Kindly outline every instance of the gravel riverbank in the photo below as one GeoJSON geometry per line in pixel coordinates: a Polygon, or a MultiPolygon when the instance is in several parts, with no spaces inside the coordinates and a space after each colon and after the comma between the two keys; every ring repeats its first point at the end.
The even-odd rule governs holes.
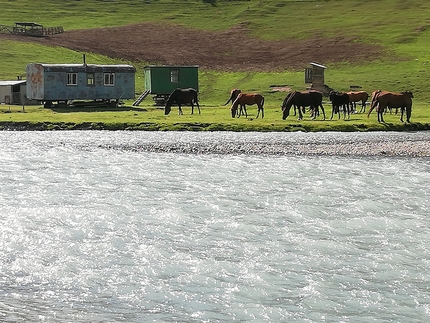
{"type": "Polygon", "coordinates": [[[430,132],[414,133],[392,133],[388,132],[355,134],[345,133],[325,133],[299,134],[295,133],[285,134],[280,133],[270,134],[265,133],[241,134],[232,133],[204,134],[199,133],[193,135],[176,132],[176,137],[171,134],[153,138],[148,141],[117,145],[107,145],[106,147],[112,149],[165,153],[206,154],[234,154],[257,155],[310,155],[333,156],[394,156],[417,157],[430,157],[430,132]]]}

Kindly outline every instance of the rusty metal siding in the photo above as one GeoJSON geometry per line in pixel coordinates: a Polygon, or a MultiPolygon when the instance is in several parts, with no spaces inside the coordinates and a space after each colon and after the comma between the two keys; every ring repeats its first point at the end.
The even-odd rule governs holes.
{"type": "Polygon", "coordinates": [[[27,98],[43,101],[89,100],[108,99],[135,99],[135,67],[128,65],[98,65],[76,64],[47,64],[33,63],[27,65],[26,71],[27,77],[27,98]],[[116,78],[113,86],[104,86],[104,73],[114,73],[116,78]],[[77,85],[67,85],[67,73],[77,73],[77,85]],[[87,73],[94,73],[95,81],[95,85],[87,85],[87,73]]]}

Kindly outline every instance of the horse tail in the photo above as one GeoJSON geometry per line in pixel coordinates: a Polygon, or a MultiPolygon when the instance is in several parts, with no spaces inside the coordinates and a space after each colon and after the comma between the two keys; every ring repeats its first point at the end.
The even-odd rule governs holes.
{"type": "Polygon", "coordinates": [[[231,91],[230,99],[229,97],[228,101],[222,106],[226,106],[231,100],[232,104],[233,102],[238,96],[241,92],[241,90],[236,88],[231,91]]]}
{"type": "Polygon", "coordinates": [[[194,100],[197,105],[198,103],[198,94],[197,90],[192,91],[194,92],[194,100]]]}
{"type": "Polygon", "coordinates": [[[382,92],[379,90],[377,91],[375,91],[372,95],[371,105],[367,116],[369,117],[374,108],[376,107],[378,103],[377,100],[379,96],[379,94],[382,92]]]}

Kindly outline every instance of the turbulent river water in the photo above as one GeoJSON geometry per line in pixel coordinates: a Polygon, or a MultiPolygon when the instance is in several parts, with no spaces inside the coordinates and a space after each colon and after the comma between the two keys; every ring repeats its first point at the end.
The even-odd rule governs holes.
{"type": "Polygon", "coordinates": [[[376,133],[361,134],[251,133],[118,132],[90,131],[38,132],[7,132],[0,132],[0,322],[377,322],[425,322],[430,320],[430,229],[429,206],[430,158],[421,154],[392,156],[384,138],[407,139],[401,144],[406,147],[419,141],[420,149],[428,149],[430,133],[402,134],[376,133]],[[370,154],[353,151],[364,142],[377,143],[370,154]],[[342,149],[323,153],[338,143],[342,149]],[[304,152],[310,149],[319,153],[304,152]]]}

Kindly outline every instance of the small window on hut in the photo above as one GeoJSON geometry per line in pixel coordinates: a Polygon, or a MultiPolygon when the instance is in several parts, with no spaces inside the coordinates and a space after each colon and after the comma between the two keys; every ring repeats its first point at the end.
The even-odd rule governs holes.
{"type": "Polygon", "coordinates": [[[94,85],[95,85],[95,77],[94,73],[87,73],[87,85],[91,86],[94,85]]]}
{"type": "Polygon", "coordinates": [[[170,75],[171,83],[179,83],[179,70],[177,69],[173,69],[171,70],[170,71],[170,75]]]}
{"type": "Polygon", "coordinates": [[[67,85],[77,85],[77,73],[67,73],[67,85]]]}
{"type": "Polygon", "coordinates": [[[104,73],[104,85],[107,86],[111,86],[115,85],[115,74],[113,73],[104,73]]]}

